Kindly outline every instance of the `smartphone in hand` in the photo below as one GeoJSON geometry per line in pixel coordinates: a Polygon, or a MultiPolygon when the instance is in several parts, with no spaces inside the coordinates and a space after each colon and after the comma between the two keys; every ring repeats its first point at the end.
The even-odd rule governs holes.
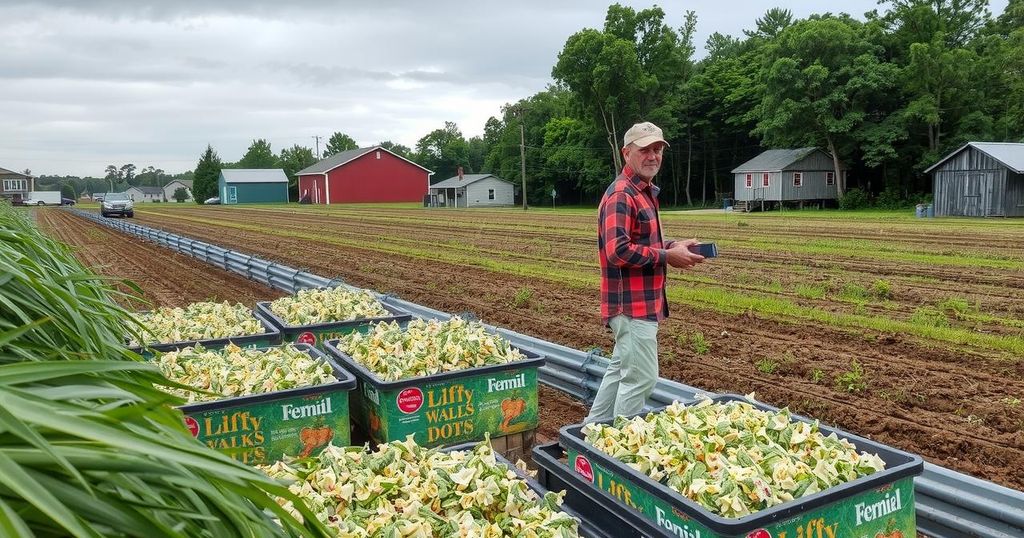
{"type": "Polygon", "coordinates": [[[698,254],[706,258],[712,258],[717,257],[717,249],[716,244],[712,242],[713,243],[700,243],[688,246],[688,248],[692,253],[698,254]]]}

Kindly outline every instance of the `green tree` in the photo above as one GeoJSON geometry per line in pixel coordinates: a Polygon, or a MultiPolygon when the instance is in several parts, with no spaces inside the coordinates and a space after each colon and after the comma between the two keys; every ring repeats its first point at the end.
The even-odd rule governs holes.
{"type": "Polygon", "coordinates": [[[600,133],[594,130],[590,122],[570,117],[556,117],[550,119],[544,127],[544,151],[547,177],[554,180],[545,184],[545,191],[552,189],[564,193],[575,191],[594,196],[601,195],[609,182],[609,172],[607,162],[592,148],[595,138],[600,139],[600,133]]]}
{"type": "Polygon", "coordinates": [[[1008,4],[1004,11],[993,23],[993,32],[1007,36],[1018,30],[1024,29],[1024,0],[1009,0],[1008,4]]]}
{"type": "Polygon", "coordinates": [[[413,151],[409,148],[401,144],[390,141],[381,141],[378,145],[404,158],[409,159],[412,157],[413,151]]]}
{"type": "Polygon", "coordinates": [[[935,33],[942,32],[947,47],[954,48],[966,46],[986,25],[992,19],[988,7],[988,0],[882,0],[878,3],[890,6],[889,10],[881,17],[874,13],[868,18],[877,18],[883,21],[895,36],[903,38],[905,44],[920,42],[930,42],[935,33]]]}
{"type": "Polygon", "coordinates": [[[298,178],[296,173],[316,163],[317,160],[312,149],[298,145],[294,145],[290,148],[282,149],[279,160],[280,165],[289,179],[289,200],[299,200],[298,185],[298,178]]]}
{"type": "Polygon", "coordinates": [[[120,167],[120,177],[130,185],[133,186],[138,186],[139,182],[136,178],[136,173],[135,175],[136,165],[129,163],[120,167]]]}
{"type": "Polygon", "coordinates": [[[192,191],[195,202],[201,204],[207,199],[218,195],[217,188],[220,172],[222,168],[222,162],[216,153],[209,144],[197,164],[194,174],[192,191]]]}
{"type": "Polygon", "coordinates": [[[938,31],[930,42],[910,44],[910,61],[903,73],[904,87],[912,99],[906,106],[905,113],[909,120],[923,124],[927,132],[928,150],[925,161],[929,162],[935,159],[942,144],[944,122],[950,109],[954,109],[970,104],[964,100],[969,96],[969,67],[976,59],[976,55],[968,49],[949,49],[942,33],[938,31]]]}
{"type": "Polygon", "coordinates": [[[264,139],[257,139],[252,142],[247,151],[237,163],[237,168],[246,169],[267,169],[279,167],[277,157],[274,153],[269,143],[264,139]]]}
{"type": "Polygon", "coordinates": [[[881,62],[877,55],[881,50],[865,38],[861,23],[847,17],[825,16],[801,21],[789,27],[768,45],[766,59],[759,78],[763,85],[763,97],[756,111],[758,122],[755,130],[769,146],[825,146],[833,156],[837,193],[841,197],[844,189],[840,168],[841,152],[852,153],[857,131],[867,119],[873,98],[894,85],[897,69],[891,64],[881,62]]]}
{"type": "Polygon", "coordinates": [[[487,145],[483,137],[475,136],[467,140],[467,151],[468,155],[467,168],[467,173],[480,173],[483,169],[484,164],[488,151],[487,145]]]}
{"type": "MultiPolygon", "coordinates": [[[[560,86],[553,86],[530,97],[502,107],[502,119],[492,117],[485,124],[483,140],[488,152],[482,171],[493,174],[521,185],[521,155],[520,150],[521,126],[525,145],[527,180],[527,200],[546,200],[550,195],[550,188],[562,181],[570,182],[558,171],[547,164],[546,156],[552,149],[544,145],[545,127],[552,117],[570,117],[574,112],[580,113],[581,107],[570,91],[560,86]]],[[[597,155],[607,155],[601,150],[592,150],[603,145],[603,131],[595,131],[598,135],[588,143],[591,152],[597,155]]],[[[605,164],[606,173],[614,174],[609,161],[602,159],[605,164]]],[[[587,113],[583,120],[593,125],[593,118],[587,113]]],[[[569,189],[562,189],[563,200],[569,196],[569,189]]]]}
{"type": "Polygon", "coordinates": [[[156,168],[153,166],[147,166],[138,173],[137,178],[139,185],[152,186],[163,186],[166,182],[166,175],[162,169],[156,168]]]}
{"type": "Polygon", "coordinates": [[[173,193],[172,198],[178,203],[183,203],[188,199],[189,195],[187,189],[184,187],[177,187],[173,193]]]}
{"type": "Polygon", "coordinates": [[[418,141],[416,147],[416,162],[435,172],[434,178],[438,181],[454,176],[459,166],[467,167],[469,160],[469,146],[455,122],[445,122],[444,127],[432,131],[418,141]]]}
{"type": "Polygon", "coordinates": [[[760,18],[756,19],[755,24],[757,28],[753,31],[743,31],[747,36],[765,39],[774,39],[784,30],[793,24],[792,12],[790,10],[781,8],[771,8],[760,18]]]}
{"type": "Polygon", "coordinates": [[[359,147],[355,140],[346,134],[339,132],[335,132],[328,140],[323,155],[324,158],[349,150],[358,149],[359,147]]]}
{"type": "Polygon", "coordinates": [[[591,29],[585,29],[569,37],[552,71],[552,77],[568,86],[590,112],[603,130],[615,170],[622,169],[620,134],[638,115],[638,99],[641,92],[650,82],[643,75],[634,43],[613,34],[591,29]]]}
{"type": "Polygon", "coordinates": [[[73,186],[69,183],[64,183],[60,186],[61,198],[67,198],[73,200],[77,200],[77,195],[73,186]]]}

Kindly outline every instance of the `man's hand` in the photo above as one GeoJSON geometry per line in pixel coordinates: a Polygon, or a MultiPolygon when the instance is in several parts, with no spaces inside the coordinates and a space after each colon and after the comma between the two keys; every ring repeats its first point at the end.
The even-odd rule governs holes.
{"type": "Polygon", "coordinates": [[[667,256],[667,262],[670,266],[682,269],[690,268],[703,261],[705,258],[698,254],[691,252],[688,247],[698,243],[697,239],[675,240],[669,249],[666,250],[667,256]]]}

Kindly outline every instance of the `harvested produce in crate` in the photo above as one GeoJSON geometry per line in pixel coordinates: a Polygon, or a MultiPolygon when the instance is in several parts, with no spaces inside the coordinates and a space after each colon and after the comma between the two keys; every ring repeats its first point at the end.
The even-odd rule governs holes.
{"type": "Polygon", "coordinates": [[[390,316],[392,315],[372,294],[364,290],[354,291],[341,287],[325,289],[310,289],[298,291],[294,296],[280,298],[269,303],[271,311],[289,325],[306,325],[390,316]]]}
{"type": "MultiPolygon", "coordinates": [[[[151,311],[135,315],[139,322],[153,333],[147,343],[166,343],[214,339],[266,333],[265,328],[248,307],[241,304],[207,302],[191,303],[185,308],[172,308],[164,307],[151,311]]],[[[142,343],[132,341],[129,345],[138,346],[142,343]]]]}
{"type": "MultiPolygon", "coordinates": [[[[261,467],[268,475],[288,482],[290,491],[303,499],[322,522],[342,537],[446,537],[450,536],[567,538],[578,537],[577,521],[559,509],[563,494],[549,493],[540,498],[515,472],[496,460],[493,450],[486,441],[467,451],[443,452],[418,446],[410,437],[404,442],[395,441],[381,445],[371,454],[362,447],[341,448],[331,445],[314,458],[285,461],[261,467]]],[[[300,515],[289,501],[281,505],[301,520],[300,515]]]]}
{"type": "Polygon", "coordinates": [[[706,400],[692,406],[685,406],[676,402],[659,412],[631,418],[619,417],[611,424],[589,424],[582,431],[588,443],[644,474],[695,501],[713,513],[726,517],[740,517],[883,470],[886,464],[876,455],[857,452],[853,444],[832,434],[826,437],[818,429],[818,424],[791,420],[788,408],[775,413],[762,411],[743,401],[716,403],[706,400]]]}
{"type": "Polygon", "coordinates": [[[368,334],[354,332],[342,337],[337,347],[344,351],[383,381],[391,381],[483,366],[503,364],[526,359],[524,355],[499,336],[489,333],[481,323],[466,321],[456,316],[446,321],[414,319],[404,329],[396,322],[383,322],[373,325],[368,334]]]}
{"type": "Polygon", "coordinates": [[[292,345],[260,349],[244,348],[231,344],[223,349],[210,351],[200,345],[160,354],[157,361],[162,372],[167,378],[214,394],[208,394],[172,388],[165,389],[185,398],[190,402],[215,400],[223,398],[279,391],[300,387],[325,384],[337,381],[330,365],[326,361],[315,359],[306,352],[292,345]]]}

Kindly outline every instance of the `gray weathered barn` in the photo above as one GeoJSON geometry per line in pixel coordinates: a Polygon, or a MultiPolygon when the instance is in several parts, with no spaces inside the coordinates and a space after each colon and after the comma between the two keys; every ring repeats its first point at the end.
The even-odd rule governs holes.
{"type": "Polygon", "coordinates": [[[490,174],[465,174],[462,178],[455,176],[429,186],[430,205],[436,207],[489,207],[514,205],[514,183],[490,174]]]}
{"type": "MultiPolygon", "coordinates": [[[[838,198],[835,180],[834,163],[830,154],[816,147],[793,149],[774,149],[765,151],[731,171],[735,176],[734,200],[748,202],[764,201],[769,202],[834,200],[838,198]]],[[[845,184],[846,169],[842,168],[842,180],[845,184]]]]}
{"type": "Polygon", "coordinates": [[[924,172],[933,174],[934,212],[936,216],[966,216],[977,217],[1000,216],[1007,217],[1024,216],[1024,143],[970,142],[944,157],[924,172]]]}

